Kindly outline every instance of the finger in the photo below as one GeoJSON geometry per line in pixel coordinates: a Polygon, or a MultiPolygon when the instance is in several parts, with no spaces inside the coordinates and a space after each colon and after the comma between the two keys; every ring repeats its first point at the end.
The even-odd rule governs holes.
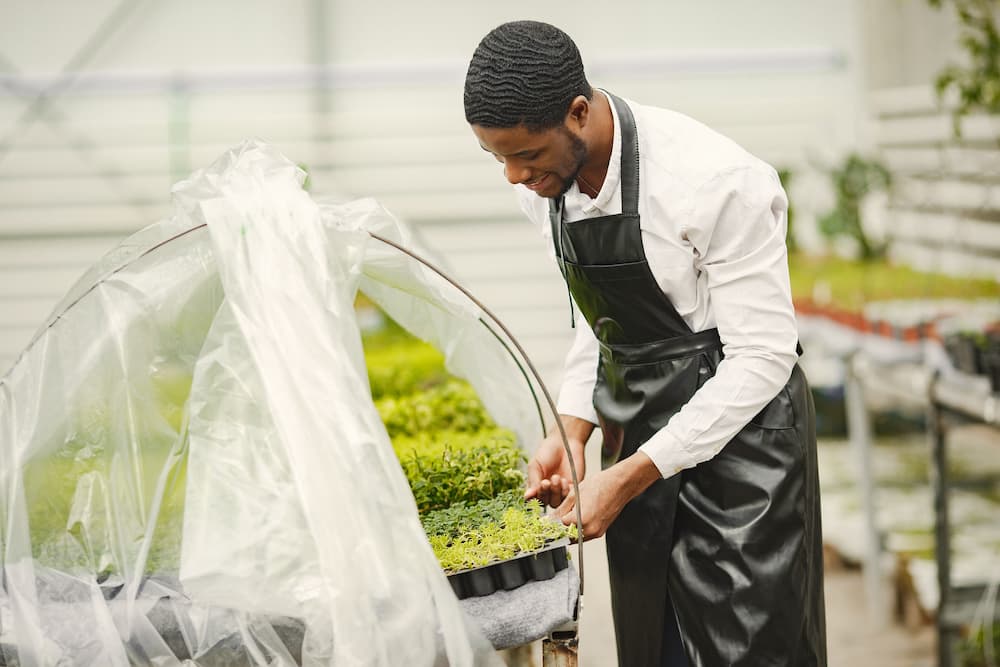
{"type": "Polygon", "coordinates": [[[524,498],[528,499],[539,496],[540,484],[544,475],[541,465],[535,459],[528,463],[528,482],[524,498]]]}
{"type": "Polygon", "coordinates": [[[553,503],[553,507],[558,506],[569,494],[570,490],[572,487],[568,479],[560,475],[552,475],[552,494],[559,499],[559,503],[553,503]]]}
{"type": "Polygon", "coordinates": [[[542,479],[538,485],[538,492],[536,497],[544,504],[549,504],[551,493],[551,482],[547,479],[542,479]]]}
{"type": "Polygon", "coordinates": [[[574,494],[567,494],[563,501],[555,511],[556,516],[566,525],[569,525],[575,521],[575,511],[576,499],[574,494]]]}
{"type": "Polygon", "coordinates": [[[566,495],[563,490],[563,486],[558,475],[552,477],[549,499],[549,503],[551,507],[557,508],[563,503],[566,495]]]}

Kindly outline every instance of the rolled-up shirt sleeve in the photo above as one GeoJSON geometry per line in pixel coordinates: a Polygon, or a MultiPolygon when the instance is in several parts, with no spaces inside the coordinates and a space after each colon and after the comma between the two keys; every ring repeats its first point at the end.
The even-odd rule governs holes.
{"type": "Polygon", "coordinates": [[[785,244],[787,200],[775,174],[758,169],[737,169],[720,175],[698,190],[690,225],[682,231],[695,252],[696,264],[705,277],[710,305],[723,345],[724,358],[713,376],[699,388],[685,406],[641,447],[665,478],[712,458],[774,398],[787,382],[797,358],[798,335],[792,305],[785,244]]]}

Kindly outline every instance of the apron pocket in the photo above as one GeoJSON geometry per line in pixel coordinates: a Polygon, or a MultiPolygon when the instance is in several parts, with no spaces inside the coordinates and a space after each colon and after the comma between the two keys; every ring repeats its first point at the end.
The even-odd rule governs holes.
{"type": "Polygon", "coordinates": [[[755,416],[751,419],[750,423],[764,429],[782,429],[795,428],[795,415],[787,383],[772,400],[755,416]]]}

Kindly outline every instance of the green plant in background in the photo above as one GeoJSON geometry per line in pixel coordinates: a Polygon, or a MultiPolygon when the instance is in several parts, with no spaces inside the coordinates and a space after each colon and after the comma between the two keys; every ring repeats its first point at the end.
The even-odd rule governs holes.
{"type": "Polygon", "coordinates": [[[445,369],[443,356],[435,347],[419,341],[412,340],[400,342],[390,343],[370,349],[366,346],[365,354],[369,381],[373,398],[377,400],[388,397],[406,396],[444,383],[449,376],[445,369]]]}
{"type": "Polygon", "coordinates": [[[789,198],[787,213],[787,221],[786,244],[789,255],[798,252],[798,246],[794,232],[793,221],[794,223],[794,208],[788,191],[793,175],[792,171],[787,168],[779,168],[777,172],[779,179],[789,198]]]}
{"type": "Polygon", "coordinates": [[[858,245],[860,259],[866,262],[882,258],[885,252],[885,244],[876,241],[870,237],[863,224],[861,207],[865,197],[873,193],[888,190],[891,185],[891,176],[888,170],[880,163],[852,153],[847,157],[842,166],[829,171],[833,182],[836,198],[834,209],[819,219],[819,228],[828,239],[843,236],[853,239],[858,245]]]}
{"type": "Polygon", "coordinates": [[[965,65],[948,64],[935,78],[935,88],[940,100],[950,91],[955,91],[958,103],[952,112],[953,131],[956,137],[961,137],[961,119],[976,110],[991,113],[1000,113],[1000,35],[997,24],[998,0],[927,0],[932,7],[940,8],[947,2],[954,6],[961,28],[960,43],[969,58],[965,65]]]}
{"type": "Polygon", "coordinates": [[[797,300],[812,298],[815,284],[822,282],[830,288],[830,301],[840,308],[859,311],[869,302],[901,299],[1000,298],[1000,283],[991,278],[965,278],[918,271],[906,266],[895,266],[882,261],[864,264],[837,257],[816,257],[799,254],[790,256],[789,267],[793,296],[797,300]]]}
{"type": "Polygon", "coordinates": [[[390,396],[376,400],[376,407],[391,438],[402,436],[415,436],[421,433],[445,430],[467,432],[473,432],[496,427],[475,391],[466,381],[450,379],[441,384],[424,391],[405,396],[390,396]]]}

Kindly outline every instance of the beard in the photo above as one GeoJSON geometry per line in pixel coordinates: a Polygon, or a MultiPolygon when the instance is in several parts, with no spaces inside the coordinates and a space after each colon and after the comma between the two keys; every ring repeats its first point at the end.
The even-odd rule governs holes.
{"type": "Polygon", "coordinates": [[[581,139],[571,132],[564,126],[560,126],[561,130],[570,142],[571,167],[569,176],[563,179],[559,194],[553,199],[559,199],[571,188],[587,159],[589,155],[586,145],[581,139]]]}

